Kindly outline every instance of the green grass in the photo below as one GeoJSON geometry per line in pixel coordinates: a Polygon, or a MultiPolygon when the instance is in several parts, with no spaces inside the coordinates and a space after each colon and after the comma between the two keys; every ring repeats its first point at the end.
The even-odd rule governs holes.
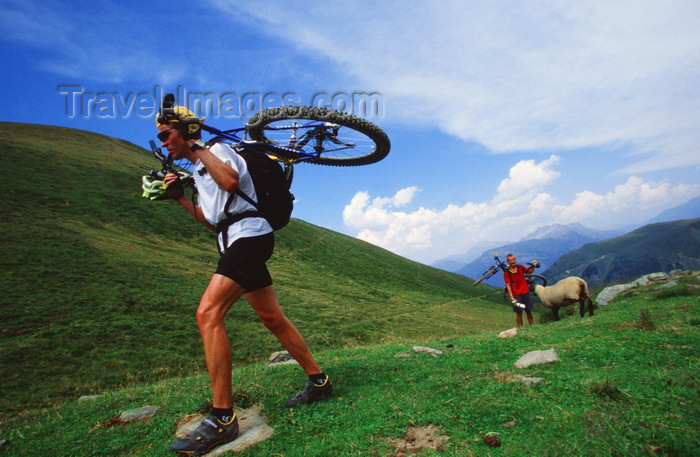
{"type": "MultiPolygon", "coordinates": [[[[282,402],[304,384],[305,376],[298,367],[267,368],[263,362],[234,369],[234,388],[240,407],[257,405],[275,431],[273,436],[238,455],[245,456],[396,456],[388,438],[401,438],[410,427],[437,426],[438,434],[450,437],[443,452],[422,449],[412,456],[695,456],[700,452],[700,413],[697,400],[700,332],[694,320],[700,310],[697,294],[658,300],[649,293],[619,299],[593,316],[527,327],[514,339],[498,339],[496,332],[430,341],[418,339],[408,342],[324,351],[318,357],[336,382],[335,395],[328,401],[290,410],[282,402]],[[562,362],[515,370],[513,363],[526,352],[554,348],[562,362]],[[445,351],[440,358],[414,352],[410,357],[395,357],[410,350],[412,344],[428,345],[445,351]],[[642,309],[647,309],[657,328],[653,330],[640,330],[635,323],[642,309]],[[547,382],[528,387],[516,380],[518,376],[541,377],[547,382]],[[484,444],[483,437],[495,432],[503,444],[495,449],[484,444]]],[[[206,409],[210,392],[206,376],[178,378],[107,393],[104,397],[88,402],[70,402],[59,407],[34,411],[3,424],[2,437],[11,441],[6,447],[7,455],[142,456],[165,456],[179,417],[206,409]],[[120,426],[107,425],[123,410],[154,404],[163,409],[146,422],[120,426]]]]}
{"type": "MultiPolygon", "coordinates": [[[[197,226],[174,202],[151,202],[141,197],[140,176],[158,164],[149,152],[130,143],[87,132],[56,127],[2,123],[3,155],[10,169],[4,178],[6,193],[0,204],[2,219],[0,294],[0,414],[11,415],[26,409],[53,405],[85,395],[204,372],[204,361],[193,312],[218,260],[213,234],[197,226]]],[[[304,334],[313,350],[337,349],[408,340],[415,337],[436,338],[478,333],[499,328],[513,317],[508,308],[489,287],[472,288],[470,279],[414,263],[368,244],[295,219],[276,236],[276,251],[269,264],[283,309],[304,334]]],[[[281,347],[243,299],[231,311],[227,320],[236,363],[240,365],[262,360],[281,347]]]]}
{"type": "MultiPolygon", "coordinates": [[[[471,280],[412,262],[357,240],[294,219],[277,237],[277,248],[270,265],[284,309],[305,335],[322,366],[336,380],[334,398],[312,406],[288,410],[281,405],[304,384],[305,376],[297,366],[268,369],[262,361],[279,346],[244,301],[234,306],[228,319],[235,357],[234,388],[238,407],[257,405],[275,429],[275,435],[241,455],[262,456],[398,455],[387,439],[402,437],[410,427],[434,425],[450,439],[442,452],[423,449],[415,455],[482,456],[690,456],[699,454],[697,277],[664,291],[638,289],[589,317],[565,316],[563,321],[525,328],[516,339],[497,339],[498,331],[514,326],[513,314],[497,288],[471,286],[471,280]],[[561,363],[518,370],[511,365],[527,351],[555,348],[562,359],[561,363]],[[414,345],[434,346],[446,353],[437,359],[421,353],[399,358],[414,345]],[[546,378],[546,383],[528,387],[514,379],[519,375],[546,378]],[[485,434],[497,433],[503,445],[494,449],[481,442],[485,434]]],[[[179,417],[208,409],[210,393],[193,312],[217,260],[212,235],[196,228],[172,202],[150,202],[140,197],[139,177],[155,164],[148,152],[129,143],[76,130],[3,123],[0,130],[10,171],[5,177],[7,196],[0,203],[3,230],[0,284],[0,392],[0,455],[131,456],[165,455],[179,417]],[[112,421],[121,411],[153,404],[163,409],[147,422],[118,426],[112,421]],[[105,394],[95,401],[77,402],[79,395],[105,394]]]]}

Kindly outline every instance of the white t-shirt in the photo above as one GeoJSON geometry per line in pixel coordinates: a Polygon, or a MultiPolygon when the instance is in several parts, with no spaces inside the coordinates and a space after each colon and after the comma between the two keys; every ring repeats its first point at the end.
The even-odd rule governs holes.
{"type": "MultiPolygon", "coordinates": [[[[198,160],[194,165],[193,174],[198,193],[198,202],[204,216],[210,224],[215,225],[226,218],[225,209],[226,204],[231,194],[220,187],[206,170],[202,162],[198,160]]],[[[239,189],[257,202],[257,197],[252,180],[247,170],[247,165],[244,159],[236,153],[228,144],[220,142],[212,145],[209,150],[218,158],[238,172],[239,176],[239,189]]],[[[267,220],[261,217],[247,217],[229,226],[228,231],[228,242],[225,248],[229,247],[236,239],[263,235],[274,231],[267,220]]],[[[228,208],[229,214],[233,215],[249,211],[256,211],[255,207],[236,194],[228,208]]],[[[221,234],[219,234],[219,244],[223,243],[221,234]]]]}

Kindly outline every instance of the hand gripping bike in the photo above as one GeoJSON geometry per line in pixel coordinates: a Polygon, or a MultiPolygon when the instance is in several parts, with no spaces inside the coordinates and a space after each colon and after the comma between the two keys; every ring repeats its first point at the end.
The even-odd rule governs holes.
{"type": "Polygon", "coordinates": [[[154,200],[158,200],[167,199],[164,183],[164,178],[167,173],[173,173],[179,176],[184,189],[185,188],[194,188],[194,180],[191,174],[183,167],[173,163],[172,157],[165,154],[160,147],[156,145],[155,141],[149,140],[150,147],[153,154],[161,163],[161,170],[151,169],[148,175],[142,176],[142,186],[143,192],[142,196],[154,200]]]}

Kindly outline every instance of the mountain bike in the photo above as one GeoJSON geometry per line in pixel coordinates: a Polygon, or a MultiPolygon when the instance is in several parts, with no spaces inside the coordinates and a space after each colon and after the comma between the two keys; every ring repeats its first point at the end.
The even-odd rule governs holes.
{"type": "MultiPolygon", "coordinates": [[[[226,142],[234,148],[243,148],[264,153],[282,164],[290,186],[293,176],[293,164],[306,163],[333,166],[357,166],[375,163],[386,157],[390,149],[390,141],[385,132],[371,122],[351,114],[318,107],[293,105],[265,109],[254,115],[245,126],[227,130],[220,130],[203,123],[200,128],[213,136],[206,143],[226,142]]],[[[172,169],[172,161],[151,141],[152,153],[162,162],[163,170],[172,169]]]]}
{"type": "MultiPolygon", "coordinates": [[[[504,272],[508,271],[508,265],[500,260],[498,257],[497,252],[493,252],[496,264],[491,266],[487,271],[485,271],[481,277],[473,283],[474,287],[483,281],[495,275],[500,270],[504,272]]],[[[539,285],[546,286],[548,280],[543,276],[531,273],[524,273],[528,285],[531,293],[534,289],[535,285],[539,285]]],[[[540,264],[535,261],[527,263],[528,265],[538,267],[540,264]]]]}

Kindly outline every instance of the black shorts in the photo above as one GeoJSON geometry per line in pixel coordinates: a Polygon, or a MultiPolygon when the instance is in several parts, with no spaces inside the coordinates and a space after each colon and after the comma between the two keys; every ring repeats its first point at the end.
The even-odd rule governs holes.
{"type": "Polygon", "coordinates": [[[265,263],[271,257],[274,247],[274,234],[270,233],[255,237],[241,238],[233,242],[220,258],[216,272],[231,279],[244,288],[248,293],[272,285],[272,280],[265,263]]]}
{"type": "Polygon", "coordinates": [[[512,307],[514,312],[519,313],[523,311],[523,310],[528,311],[533,311],[533,303],[532,305],[530,294],[517,295],[513,295],[516,301],[527,306],[523,309],[515,305],[512,307]]]}

